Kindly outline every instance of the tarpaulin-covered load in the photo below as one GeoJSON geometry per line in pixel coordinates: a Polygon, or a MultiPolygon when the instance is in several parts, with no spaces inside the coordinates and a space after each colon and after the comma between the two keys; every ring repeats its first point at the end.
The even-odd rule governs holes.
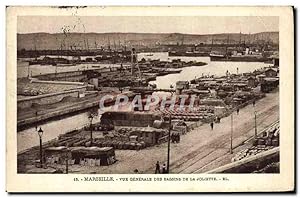
{"type": "Polygon", "coordinates": [[[68,151],[67,147],[63,146],[60,146],[56,147],[49,147],[45,149],[45,153],[46,157],[48,155],[53,155],[60,154],[64,153],[68,151]]]}
{"type": "Polygon", "coordinates": [[[64,164],[67,158],[70,165],[75,164],[94,166],[98,165],[101,166],[109,165],[115,162],[115,153],[113,148],[111,147],[73,147],[68,148],[63,146],[59,146],[61,147],[50,147],[46,149],[45,150],[45,154],[46,162],[52,164],[64,164]]]}
{"type": "Polygon", "coordinates": [[[245,102],[245,100],[241,98],[235,97],[232,99],[232,101],[234,104],[235,105],[239,105],[245,102]]]}
{"type": "Polygon", "coordinates": [[[252,92],[244,91],[238,91],[236,92],[235,92],[234,96],[237,97],[249,97],[253,96],[253,93],[252,92]]]}
{"type": "Polygon", "coordinates": [[[254,98],[255,96],[256,98],[256,94],[255,94],[252,92],[243,91],[240,91],[236,92],[233,96],[234,103],[235,102],[240,103],[247,102],[245,101],[250,100],[254,98]]]}
{"type": "Polygon", "coordinates": [[[189,81],[177,81],[176,84],[176,89],[188,89],[189,87],[189,81]]]}
{"type": "Polygon", "coordinates": [[[278,87],[279,83],[279,78],[264,78],[264,80],[261,84],[261,91],[265,93],[269,92],[270,91],[271,91],[277,87],[278,87]]]}
{"type": "Polygon", "coordinates": [[[174,131],[179,132],[181,133],[179,134],[185,134],[187,131],[187,124],[185,122],[181,121],[177,122],[175,125],[174,123],[173,129],[174,131]]]}
{"type": "Polygon", "coordinates": [[[210,99],[211,98],[207,99],[204,99],[200,100],[200,105],[216,106],[225,106],[225,104],[223,100],[219,99],[212,99],[214,98],[210,99]]]}
{"type": "Polygon", "coordinates": [[[277,70],[278,72],[277,68],[270,68],[266,70],[265,73],[266,77],[276,77],[277,75],[277,70]]]}
{"type": "Polygon", "coordinates": [[[240,82],[235,82],[237,83],[232,83],[232,87],[233,86],[236,88],[240,88],[241,89],[247,87],[247,84],[243,82],[244,83],[240,82]]]}
{"type": "Polygon", "coordinates": [[[233,91],[234,89],[235,88],[231,85],[233,84],[226,83],[222,83],[219,87],[219,89],[226,91],[233,91]]]}
{"type": "Polygon", "coordinates": [[[110,111],[104,113],[101,118],[101,123],[103,123],[107,121],[108,120],[112,122],[115,126],[133,126],[144,127],[150,125],[151,127],[154,121],[154,120],[158,120],[162,117],[161,116],[159,113],[147,112],[124,112],[110,111]]]}
{"type": "Polygon", "coordinates": [[[183,94],[195,94],[202,95],[206,95],[210,94],[210,91],[209,90],[205,90],[193,89],[187,89],[189,90],[185,90],[184,89],[183,94]]]}
{"type": "Polygon", "coordinates": [[[161,128],[162,128],[163,122],[162,120],[155,120],[153,123],[153,127],[158,129],[161,128]]]}
{"type": "Polygon", "coordinates": [[[153,145],[158,143],[158,139],[164,136],[167,132],[166,130],[153,128],[154,127],[135,127],[130,134],[132,137],[132,135],[136,135],[140,141],[141,138],[145,142],[147,146],[153,145]]]}
{"type": "Polygon", "coordinates": [[[71,148],[70,148],[72,156],[72,160],[73,158],[75,160],[75,164],[82,164],[83,161],[88,163],[88,164],[85,163],[84,165],[89,165],[94,166],[92,165],[97,165],[97,163],[98,161],[100,166],[104,166],[112,164],[115,162],[115,153],[114,148],[110,147],[73,147],[71,148]],[[91,161],[90,159],[94,160],[96,162],[91,161]],[[92,163],[89,164],[89,162],[90,162],[92,163]],[[100,163],[99,161],[100,159],[100,163]]]}
{"type": "Polygon", "coordinates": [[[131,142],[136,142],[138,138],[138,136],[134,135],[132,136],[130,136],[129,139],[131,142]]]}
{"type": "Polygon", "coordinates": [[[221,78],[215,78],[216,82],[218,83],[222,83],[227,81],[227,78],[223,78],[225,77],[221,78]]]}
{"type": "Polygon", "coordinates": [[[222,99],[226,98],[226,97],[231,95],[233,93],[229,91],[219,90],[217,92],[217,96],[222,99]]]}
{"type": "Polygon", "coordinates": [[[59,146],[57,147],[49,147],[45,149],[44,155],[46,162],[46,163],[53,164],[63,164],[67,158],[70,159],[71,159],[71,157],[70,152],[68,148],[64,146],[59,146]]]}
{"type": "Polygon", "coordinates": [[[226,110],[228,110],[224,107],[217,107],[219,106],[215,107],[214,112],[215,115],[218,116],[222,116],[225,112],[226,114],[226,110]]]}

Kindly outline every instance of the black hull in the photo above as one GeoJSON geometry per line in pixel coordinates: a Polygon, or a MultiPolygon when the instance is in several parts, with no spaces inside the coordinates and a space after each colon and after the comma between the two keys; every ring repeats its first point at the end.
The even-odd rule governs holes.
{"type": "Polygon", "coordinates": [[[264,57],[260,58],[254,57],[218,57],[210,56],[210,61],[220,61],[227,62],[225,61],[232,62],[266,62],[271,60],[270,58],[266,58],[264,57]]]}
{"type": "Polygon", "coordinates": [[[194,53],[178,52],[168,52],[168,55],[171,56],[179,56],[194,57],[208,57],[209,55],[209,53],[194,53]]]}

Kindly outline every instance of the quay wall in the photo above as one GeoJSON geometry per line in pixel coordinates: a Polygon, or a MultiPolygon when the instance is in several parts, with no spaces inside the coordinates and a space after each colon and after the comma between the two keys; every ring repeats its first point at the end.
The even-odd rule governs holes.
{"type": "MultiPolygon", "coordinates": [[[[21,120],[18,120],[17,123],[17,127],[18,131],[21,131],[26,126],[34,124],[34,123],[44,121],[53,118],[58,117],[76,112],[91,108],[98,107],[99,105],[99,101],[98,99],[91,101],[87,102],[87,101],[76,102],[76,104],[63,108],[53,111],[52,109],[48,109],[38,112],[41,112],[41,115],[35,116],[21,120]]],[[[125,94],[130,98],[134,98],[134,94],[129,92],[125,93],[123,94],[125,94]]],[[[88,92],[87,95],[91,96],[96,95],[96,92],[88,92]]]]}
{"type": "Polygon", "coordinates": [[[53,80],[66,81],[80,82],[86,79],[91,72],[95,72],[99,73],[104,76],[107,76],[106,73],[110,74],[112,72],[116,72],[117,70],[117,68],[111,67],[113,68],[103,67],[105,68],[93,69],[77,71],[71,71],[55,73],[43,74],[37,75],[32,77],[39,79],[40,80],[49,81],[53,80]]]}
{"type": "Polygon", "coordinates": [[[79,97],[79,93],[83,92],[86,90],[86,86],[82,86],[73,90],[69,90],[61,92],[52,93],[35,96],[19,99],[17,101],[17,107],[18,109],[29,108],[34,104],[37,104],[42,105],[55,103],[61,101],[64,97],[68,96],[75,97],[79,97]]]}
{"type": "Polygon", "coordinates": [[[225,165],[210,171],[206,172],[207,173],[214,173],[212,174],[221,173],[250,173],[256,170],[263,168],[267,165],[273,162],[279,162],[279,157],[280,147],[276,147],[276,148],[260,153],[254,156],[249,157],[229,164],[225,165]]]}
{"type": "Polygon", "coordinates": [[[32,83],[47,84],[51,84],[66,85],[77,85],[82,86],[85,84],[82,82],[78,82],[62,81],[47,81],[34,79],[30,82],[32,83]]]}
{"type": "Polygon", "coordinates": [[[87,75],[85,74],[77,74],[77,72],[74,72],[74,75],[68,75],[70,74],[63,75],[61,75],[65,73],[62,73],[58,76],[53,75],[55,74],[50,74],[38,76],[36,77],[40,80],[49,81],[53,80],[62,81],[66,81],[79,82],[87,78],[87,75]]]}
{"type": "Polygon", "coordinates": [[[21,120],[20,119],[17,123],[18,131],[19,131],[25,126],[31,124],[49,119],[54,117],[58,117],[63,115],[68,114],[82,110],[94,107],[99,105],[99,101],[94,101],[90,102],[82,101],[84,102],[80,102],[73,106],[72,107],[60,109],[56,111],[46,110],[45,109],[42,113],[44,114],[21,120]]]}

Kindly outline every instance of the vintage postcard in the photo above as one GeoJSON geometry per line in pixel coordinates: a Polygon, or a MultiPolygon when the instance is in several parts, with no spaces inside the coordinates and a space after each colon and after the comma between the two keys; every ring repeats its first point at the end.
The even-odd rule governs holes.
{"type": "Polygon", "coordinates": [[[292,7],[171,7],[67,7],[47,7],[7,6],[7,52],[7,128],[6,171],[8,192],[281,192],[294,191],[295,178],[294,103],[294,27],[292,7]]]}

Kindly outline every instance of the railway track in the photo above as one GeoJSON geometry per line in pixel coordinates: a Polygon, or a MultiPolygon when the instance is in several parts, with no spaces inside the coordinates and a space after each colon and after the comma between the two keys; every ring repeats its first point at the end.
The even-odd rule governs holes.
{"type": "MultiPolygon", "coordinates": [[[[195,150],[182,158],[177,160],[171,164],[170,169],[175,173],[194,173],[198,172],[204,167],[201,167],[193,171],[191,167],[198,163],[201,165],[206,166],[213,163],[221,158],[225,155],[229,154],[229,138],[227,138],[229,135],[228,131],[227,133],[217,138],[217,140],[213,140],[195,150]],[[207,159],[210,159],[208,164],[204,164],[207,162],[207,159]],[[217,157],[211,157],[215,155],[217,157]]],[[[246,140],[237,143],[233,146],[233,150],[242,144],[243,144],[249,139],[251,139],[253,135],[252,136],[253,122],[248,122],[243,125],[233,130],[247,131],[241,134],[237,133],[234,133],[233,139],[242,138],[246,140]]],[[[258,113],[257,116],[258,124],[262,124],[271,114],[278,110],[278,106],[274,106],[266,111],[258,113]]]]}

